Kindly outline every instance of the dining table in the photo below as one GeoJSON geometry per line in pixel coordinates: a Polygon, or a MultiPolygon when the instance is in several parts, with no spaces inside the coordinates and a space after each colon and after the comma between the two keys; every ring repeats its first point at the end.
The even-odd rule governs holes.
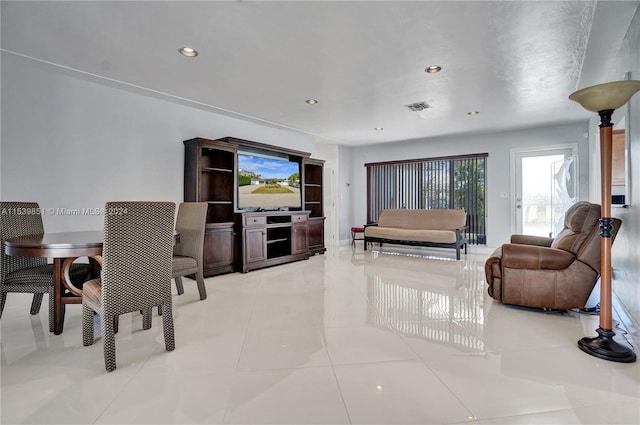
{"type": "MultiPolygon", "coordinates": [[[[32,257],[43,257],[53,259],[54,311],[54,334],[59,336],[63,331],[66,304],[82,304],[82,282],[73,282],[70,277],[70,267],[77,259],[84,257],[88,258],[91,271],[89,278],[95,278],[99,276],[102,264],[102,251],[104,234],[102,230],[93,231],[72,231],[23,236],[7,239],[5,243],[5,251],[7,255],[32,257]]],[[[174,231],[174,244],[179,243],[180,236],[179,232],[174,231]]]]}

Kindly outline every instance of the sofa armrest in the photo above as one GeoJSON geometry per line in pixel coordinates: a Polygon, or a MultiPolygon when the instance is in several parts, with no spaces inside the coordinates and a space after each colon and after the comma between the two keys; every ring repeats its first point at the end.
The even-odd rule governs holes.
{"type": "Polygon", "coordinates": [[[463,226],[456,229],[455,228],[456,237],[456,241],[459,242],[465,241],[464,232],[467,228],[468,230],[468,226],[463,226]]]}
{"type": "Polygon", "coordinates": [[[504,244],[502,247],[502,258],[501,263],[503,268],[530,269],[538,269],[561,270],[566,268],[577,258],[571,253],[563,250],[532,245],[510,244],[504,244]]]}
{"type": "Polygon", "coordinates": [[[514,244],[535,245],[536,246],[550,247],[554,239],[553,238],[537,236],[529,235],[525,235],[515,234],[511,236],[511,243],[514,244]]]}

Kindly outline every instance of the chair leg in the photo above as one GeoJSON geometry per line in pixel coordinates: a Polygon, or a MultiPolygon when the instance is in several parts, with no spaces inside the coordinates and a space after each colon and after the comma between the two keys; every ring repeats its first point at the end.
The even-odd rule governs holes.
{"type": "Polygon", "coordinates": [[[182,279],[181,277],[176,277],[175,280],[175,282],[177,290],[178,295],[180,295],[184,294],[184,289],[182,279]]]}
{"type": "Polygon", "coordinates": [[[197,285],[200,297],[200,300],[205,300],[207,297],[206,289],[204,279],[203,273],[202,272],[198,272],[197,274],[196,272],[196,277],[197,285]]]}
{"type": "Polygon", "coordinates": [[[147,330],[151,328],[152,326],[152,308],[145,308],[143,311],[143,329],[147,330]]]}
{"type": "Polygon", "coordinates": [[[36,315],[39,313],[41,306],[44,294],[42,293],[34,293],[32,302],[30,310],[30,314],[32,315],[36,315]]]}
{"type": "Polygon", "coordinates": [[[94,314],[93,310],[84,303],[82,306],[82,328],[83,342],[83,346],[89,346],[93,344],[94,340],[94,314]]]}
{"type": "Polygon", "coordinates": [[[54,332],[55,328],[55,315],[54,308],[55,310],[54,296],[53,292],[54,292],[53,288],[50,288],[48,294],[48,299],[49,321],[49,330],[50,332],[54,332]]]}
{"type": "Polygon", "coordinates": [[[171,302],[163,304],[163,329],[165,341],[165,346],[167,351],[171,351],[175,349],[175,340],[173,319],[172,312],[172,306],[171,302]]]}
{"type": "Polygon", "coordinates": [[[105,366],[106,370],[110,372],[116,369],[116,352],[115,347],[114,322],[114,316],[106,316],[106,314],[103,318],[103,325],[104,333],[103,337],[104,341],[104,345],[103,349],[104,353],[104,358],[105,366]]]}
{"type": "Polygon", "coordinates": [[[6,292],[1,292],[0,295],[0,319],[2,316],[2,314],[5,306],[7,294],[6,292]]]}

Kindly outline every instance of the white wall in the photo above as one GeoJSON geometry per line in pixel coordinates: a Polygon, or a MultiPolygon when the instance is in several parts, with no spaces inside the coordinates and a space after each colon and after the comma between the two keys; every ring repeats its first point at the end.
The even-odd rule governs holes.
{"type": "MultiPolygon", "coordinates": [[[[215,138],[231,136],[313,153],[314,142],[312,137],[220,115],[216,113],[114,88],[56,68],[3,53],[1,65],[1,105],[2,109],[0,199],[37,201],[44,210],[101,208],[107,200],[166,200],[178,202],[183,200],[183,141],[195,137],[215,138]]],[[[102,217],[89,215],[71,216],[60,213],[44,215],[44,223],[46,231],[82,230],[102,228],[102,217]]]]}
{"type": "Polygon", "coordinates": [[[389,144],[374,145],[354,148],[353,152],[354,196],[354,219],[356,223],[366,223],[366,180],[365,163],[409,159],[480,153],[488,153],[487,163],[486,206],[487,245],[492,248],[508,241],[512,232],[511,213],[511,198],[500,198],[501,191],[510,195],[510,150],[514,148],[549,147],[554,145],[576,143],[579,151],[579,199],[587,199],[589,194],[588,182],[589,152],[588,140],[583,137],[587,129],[587,121],[579,123],[501,132],[442,137],[389,144]]]}
{"type": "MultiPolygon", "coordinates": [[[[614,118],[617,124],[623,116],[625,120],[625,127],[628,138],[628,173],[630,177],[627,202],[628,208],[612,208],[612,216],[621,218],[623,223],[612,247],[613,280],[612,284],[613,290],[629,314],[636,323],[640,323],[640,165],[640,93],[636,93],[628,104],[616,111],[614,118]]],[[[625,38],[619,50],[616,60],[607,76],[604,76],[601,82],[606,82],[624,79],[629,73],[632,80],[640,80],[640,6],[636,11],[625,38]]],[[[599,121],[595,113],[590,124],[590,134],[597,134],[597,125],[599,121]]],[[[597,137],[592,137],[592,152],[599,152],[597,137]]],[[[591,170],[593,174],[599,177],[599,164],[594,163],[591,170]]],[[[600,184],[599,179],[596,184],[599,190],[600,184]]]]}

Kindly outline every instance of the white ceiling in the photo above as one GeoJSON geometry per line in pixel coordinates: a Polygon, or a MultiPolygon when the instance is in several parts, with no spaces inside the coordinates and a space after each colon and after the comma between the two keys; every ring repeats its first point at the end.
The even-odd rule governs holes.
{"type": "Polygon", "coordinates": [[[354,146],[452,134],[538,126],[586,119],[590,115],[566,96],[580,87],[602,82],[638,5],[639,1],[469,1],[364,1],[348,2],[324,1],[256,2],[250,1],[82,2],[1,2],[1,42],[3,51],[82,72],[84,76],[156,96],[311,134],[323,141],[354,146]],[[189,45],[201,52],[195,59],[179,56],[178,48],[189,45]],[[403,105],[425,101],[433,108],[414,113],[403,105]],[[439,74],[426,74],[423,69],[436,63],[444,68],[439,74]],[[305,101],[311,97],[320,101],[311,107],[305,101]],[[466,115],[471,110],[481,111],[477,116],[466,115]]]}

